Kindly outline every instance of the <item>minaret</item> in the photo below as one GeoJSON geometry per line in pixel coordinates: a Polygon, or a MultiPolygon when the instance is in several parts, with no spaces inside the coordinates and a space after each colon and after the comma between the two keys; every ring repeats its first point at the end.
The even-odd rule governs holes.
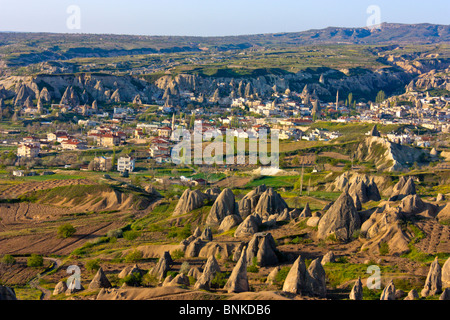
{"type": "Polygon", "coordinates": [[[175,112],[173,113],[172,122],[172,127],[171,128],[173,132],[175,129],[175,112]]]}
{"type": "Polygon", "coordinates": [[[336,111],[338,111],[339,103],[339,90],[337,91],[336,102],[336,111]]]}

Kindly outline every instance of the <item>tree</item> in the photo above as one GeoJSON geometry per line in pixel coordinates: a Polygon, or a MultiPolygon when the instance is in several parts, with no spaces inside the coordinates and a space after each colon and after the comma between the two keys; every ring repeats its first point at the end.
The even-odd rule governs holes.
{"type": "Polygon", "coordinates": [[[43,259],[42,255],[32,254],[31,255],[27,260],[27,266],[29,267],[33,267],[35,268],[43,266],[43,259]]]}
{"type": "Polygon", "coordinates": [[[353,102],[353,94],[351,93],[349,93],[348,98],[348,105],[349,107],[352,106],[353,102]]]}
{"type": "Polygon", "coordinates": [[[76,230],[71,224],[64,224],[59,227],[57,233],[59,238],[68,238],[75,234],[76,230]]]}
{"type": "Polygon", "coordinates": [[[382,90],[378,92],[376,99],[376,103],[379,104],[385,101],[386,100],[386,96],[384,90],[383,92],[382,90]]]}

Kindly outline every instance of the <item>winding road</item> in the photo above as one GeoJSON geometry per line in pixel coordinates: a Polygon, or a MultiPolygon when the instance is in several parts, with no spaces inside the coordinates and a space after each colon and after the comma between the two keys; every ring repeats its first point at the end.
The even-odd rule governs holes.
{"type": "Polygon", "coordinates": [[[40,286],[39,281],[41,277],[56,269],[57,269],[62,265],[62,261],[59,259],[47,257],[43,257],[44,260],[48,260],[52,262],[52,266],[47,269],[41,273],[40,273],[34,278],[30,280],[28,284],[32,288],[39,289],[42,293],[40,299],[41,300],[47,300],[51,297],[52,293],[51,291],[47,289],[40,286]]]}

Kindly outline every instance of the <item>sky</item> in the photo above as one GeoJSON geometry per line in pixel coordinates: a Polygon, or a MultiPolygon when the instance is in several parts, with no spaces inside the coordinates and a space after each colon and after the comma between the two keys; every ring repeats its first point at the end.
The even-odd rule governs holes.
{"type": "Polygon", "coordinates": [[[448,25],[450,20],[450,0],[429,0],[425,1],[409,0],[307,0],[184,0],[130,0],[124,1],[108,0],[0,0],[0,31],[74,33],[153,35],[220,36],[268,33],[295,32],[313,29],[321,29],[329,26],[338,27],[364,27],[376,21],[394,23],[428,23],[448,25]]]}

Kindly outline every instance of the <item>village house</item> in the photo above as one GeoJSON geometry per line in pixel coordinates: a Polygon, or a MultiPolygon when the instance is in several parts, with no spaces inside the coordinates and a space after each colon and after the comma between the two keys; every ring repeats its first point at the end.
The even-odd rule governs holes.
{"type": "Polygon", "coordinates": [[[94,161],[94,166],[93,170],[96,171],[110,171],[108,170],[112,169],[112,158],[110,157],[98,156],[100,157],[95,157],[93,161],[94,161]]]}
{"type": "Polygon", "coordinates": [[[17,152],[17,156],[21,158],[34,158],[38,156],[40,151],[40,146],[33,144],[21,144],[18,148],[17,152]]]}
{"type": "Polygon", "coordinates": [[[158,128],[157,133],[158,131],[158,136],[165,138],[169,138],[171,137],[172,129],[166,126],[167,127],[164,127],[158,128]]]}
{"type": "Polygon", "coordinates": [[[66,140],[61,143],[61,148],[64,150],[82,150],[87,148],[86,144],[83,142],[76,139],[69,139],[71,140],[66,140]]]}
{"type": "Polygon", "coordinates": [[[120,172],[125,172],[125,171],[129,172],[133,172],[135,168],[135,159],[132,157],[128,157],[121,157],[118,159],[117,166],[117,170],[120,172]]]}

